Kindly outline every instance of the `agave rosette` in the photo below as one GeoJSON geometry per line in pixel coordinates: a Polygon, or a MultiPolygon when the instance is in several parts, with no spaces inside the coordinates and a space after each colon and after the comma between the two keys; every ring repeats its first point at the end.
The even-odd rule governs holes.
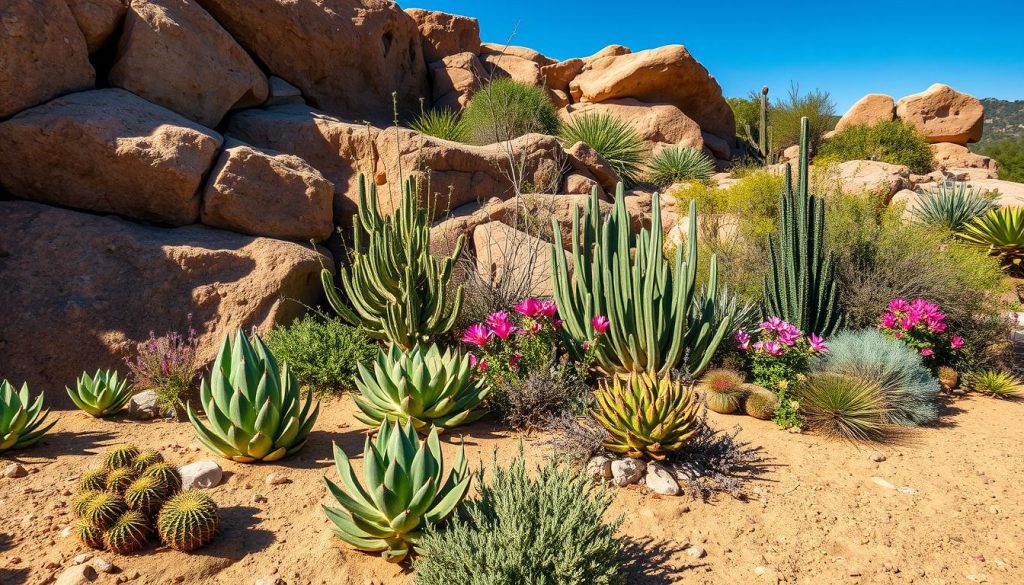
{"type": "Polygon", "coordinates": [[[49,411],[43,412],[43,392],[34,401],[30,400],[28,385],[24,383],[19,392],[6,380],[1,380],[0,385],[0,453],[10,449],[17,449],[29,447],[39,440],[57,421],[52,421],[47,425],[42,425],[49,411]]]}
{"type": "Polygon", "coordinates": [[[611,382],[603,381],[595,394],[596,406],[591,413],[608,434],[603,446],[614,452],[625,454],[630,457],[663,460],[673,453],[681,449],[697,431],[700,423],[700,401],[696,399],[693,388],[667,376],[656,378],[644,373],[634,373],[626,377],[614,377],[611,382]]]}
{"type": "Polygon", "coordinates": [[[75,390],[66,387],[67,393],[77,407],[91,416],[99,418],[114,414],[122,409],[132,396],[131,387],[127,380],[120,378],[117,371],[109,370],[97,370],[95,374],[91,376],[85,371],[76,381],[75,390]]]}
{"type": "Polygon", "coordinates": [[[240,330],[232,336],[227,337],[208,377],[203,378],[200,390],[200,401],[207,418],[204,425],[189,403],[188,414],[200,441],[211,451],[236,462],[275,461],[294,453],[303,447],[319,413],[319,403],[314,407],[310,390],[302,404],[298,382],[285,363],[281,369],[264,342],[254,334],[252,344],[240,330]]]}

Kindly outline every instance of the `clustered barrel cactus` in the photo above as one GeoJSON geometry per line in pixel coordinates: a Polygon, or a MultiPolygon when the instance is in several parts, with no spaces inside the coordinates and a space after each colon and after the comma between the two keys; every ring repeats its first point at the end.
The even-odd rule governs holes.
{"type": "Polygon", "coordinates": [[[66,387],[67,393],[77,407],[91,416],[99,418],[114,414],[121,410],[132,396],[131,386],[127,380],[120,378],[118,372],[110,370],[99,370],[91,377],[86,371],[78,378],[74,389],[66,387]]]}
{"type": "Polygon", "coordinates": [[[610,382],[602,381],[601,386],[595,394],[596,404],[592,414],[597,421],[608,433],[603,445],[611,451],[624,454],[630,457],[663,460],[683,447],[697,431],[701,423],[700,416],[701,403],[696,397],[691,385],[686,385],[670,376],[656,378],[644,373],[632,373],[627,378],[615,377],[610,382]]]}
{"type": "Polygon", "coordinates": [[[298,382],[285,365],[279,369],[276,360],[258,335],[254,334],[252,344],[240,330],[226,337],[209,376],[203,379],[200,390],[200,401],[207,418],[204,425],[190,403],[187,408],[189,417],[201,443],[214,453],[237,462],[276,461],[301,449],[319,413],[319,401],[311,412],[313,401],[310,390],[303,405],[298,382]]]}
{"type": "Polygon", "coordinates": [[[419,543],[426,525],[436,526],[448,518],[467,494],[471,478],[462,448],[446,479],[444,462],[437,431],[433,428],[421,443],[413,425],[384,422],[379,428],[375,439],[366,438],[363,459],[364,488],[355,476],[348,456],[335,444],[334,451],[336,467],[343,489],[325,477],[328,488],[340,507],[323,507],[338,537],[358,550],[380,553],[389,562],[401,562],[419,543]]]}
{"type": "Polygon", "coordinates": [[[376,186],[371,184],[368,196],[365,177],[361,175],[359,179],[359,205],[354,228],[354,242],[350,269],[340,266],[340,279],[352,308],[344,302],[334,285],[334,278],[331,270],[323,269],[321,278],[329,303],[342,318],[352,324],[365,328],[371,337],[382,340],[389,340],[404,349],[449,331],[454,324],[463,303],[463,292],[460,286],[452,296],[448,288],[454,263],[460,254],[466,237],[460,236],[450,257],[439,259],[430,255],[430,219],[427,211],[419,207],[419,190],[413,177],[404,182],[401,205],[393,214],[384,218],[379,210],[376,186]],[[365,251],[363,247],[363,232],[368,240],[365,251]]]}
{"type": "Polygon", "coordinates": [[[551,255],[554,296],[567,334],[579,345],[595,337],[593,318],[599,315],[607,316],[610,325],[595,350],[597,367],[609,375],[642,372],[663,377],[687,359],[686,367],[695,376],[706,368],[723,337],[730,329],[731,315],[716,319],[717,287],[717,258],[712,256],[703,307],[695,311],[692,306],[699,289],[697,282],[698,253],[695,202],[690,204],[688,240],[685,258],[681,246],[676,250],[674,264],[664,257],[659,194],[652,196],[651,226],[634,235],[626,208],[622,184],[618,186],[614,212],[602,219],[595,190],[583,207],[581,224],[579,210],[572,217],[572,254],[574,270],[571,274],[561,246],[561,228],[556,220],[551,220],[554,233],[551,255]]]}
{"type": "Polygon", "coordinates": [[[43,396],[42,392],[34,401],[30,400],[28,385],[24,383],[19,391],[15,390],[14,386],[6,380],[1,380],[0,385],[0,453],[10,449],[19,449],[28,447],[36,443],[57,421],[51,421],[48,425],[43,424],[49,412],[42,412],[43,402],[43,396]]]}
{"type": "Polygon", "coordinates": [[[489,389],[474,373],[469,354],[462,355],[457,351],[447,350],[442,354],[437,345],[418,344],[406,352],[394,344],[386,351],[381,350],[371,370],[362,364],[358,365],[360,374],[355,383],[362,395],[353,398],[361,411],[354,416],[374,429],[384,421],[405,423],[411,422],[418,432],[427,433],[432,426],[441,429],[448,429],[480,419],[485,411],[479,407],[489,393],[489,389]]]}

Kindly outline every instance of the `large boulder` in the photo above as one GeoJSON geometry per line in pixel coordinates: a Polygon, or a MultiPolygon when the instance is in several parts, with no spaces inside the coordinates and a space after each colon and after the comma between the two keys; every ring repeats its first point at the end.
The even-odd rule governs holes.
{"type": "Polygon", "coordinates": [[[951,143],[936,143],[931,145],[934,166],[940,170],[963,169],[986,169],[989,178],[998,178],[998,166],[996,161],[990,157],[974,153],[964,146],[951,143]]]}
{"type": "Polygon", "coordinates": [[[47,399],[59,404],[61,392],[48,391],[68,384],[84,370],[121,366],[149,334],[187,328],[189,314],[199,334],[199,356],[204,362],[214,357],[225,334],[237,328],[266,330],[278,323],[289,322],[304,311],[303,303],[314,305],[322,295],[319,280],[322,259],[327,267],[333,263],[306,245],[271,239],[249,237],[200,226],[171,229],[140,225],[113,217],[102,217],[29,202],[0,202],[0,270],[14,286],[0,287],[0,352],[4,357],[4,376],[47,391],[47,399]]]}
{"type": "Polygon", "coordinates": [[[327,240],[333,230],[333,215],[332,211],[334,187],[322,174],[297,156],[259,149],[234,141],[229,141],[211,175],[203,197],[201,220],[203,224],[248,234],[307,242],[327,240]]]}
{"type": "Polygon", "coordinates": [[[568,121],[574,117],[590,113],[607,114],[631,126],[652,151],[671,145],[702,150],[705,144],[701,127],[675,105],[667,103],[646,103],[629,98],[604,101],[600,103],[577,103],[562,109],[559,113],[562,119],[568,121]]]}
{"type": "Polygon", "coordinates": [[[481,45],[479,23],[475,18],[422,9],[407,9],[406,13],[410,15],[416,23],[423,40],[423,51],[426,62],[431,63],[440,60],[445,57],[466,52],[475,54],[480,51],[481,45]]]}
{"type": "Polygon", "coordinates": [[[190,0],[131,0],[116,58],[109,74],[109,82],[209,127],[216,127],[231,108],[259,105],[268,97],[268,80],[245,51],[206,11],[190,0]]]}
{"type": "Polygon", "coordinates": [[[590,173],[605,191],[614,193],[618,183],[622,180],[615,168],[599,153],[589,145],[583,142],[578,142],[566,150],[566,154],[569,158],[570,163],[576,171],[590,173]]]}
{"type": "Polygon", "coordinates": [[[541,75],[543,76],[546,87],[550,89],[560,91],[566,94],[570,91],[569,86],[571,82],[582,70],[587,62],[580,58],[574,58],[541,67],[541,75]]]}
{"type": "Polygon", "coordinates": [[[970,186],[980,191],[994,193],[998,193],[995,203],[1000,206],[1005,207],[1024,207],[1024,183],[994,179],[973,179],[968,182],[970,186]]]}
{"type": "Polygon", "coordinates": [[[522,83],[538,86],[542,84],[541,66],[535,62],[512,54],[488,53],[479,57],[489,77],[507,77],[522,83]]]}
{"type": "Polygon", "coordinates": [[[979,141],[982,137],[984,125],[984,107],[978,98],[957,91],[949,86],[936,83],[923,92],[904,97],[896,103],[896,114],[900,119],[913,125],[933,143],[948,142],[962,145],[979,141]]]}
{"type": "Polygon", "coordinates": [[[87,44],[65,0],[4,0],[0,5],[0,120],[30,107],[40,104],[60,95],[92,88],[95,82],[95,72],[89,61],[87,44]]]}
{"type": "Polygon", "coordinates": [[[76,21],[85,38],[90,54],[98,51],[117,30],[123,20],[127,8],[125,0],[67,0],[67,4],[71,10],[76,21]]]}
{"type": "Polygon", "coordinates": [[[393,118],[392,92],[397,92],[398,105],[401,111],[419,111],[419,98],[429,95],[426,65],[423,55],[420,33],[415,20],[392,2],[384,0],[319,0],[315,2],[297,2],[293,0],[197,0],[232,34],[237,41],[278,76],[297,86],[314,106],[329,112],[388,122],[393,118]]]}
{"type": "Polygon", "coordinates": [[[481,86],[487,75],[483,66],[475,54],[468,52],[464,52],[444,57],[440,60],[429,65],[431,79],[433,106],[439,108],[447,108],[458,112],[467,105],[472,96],[481,86]]]}
{"type": "Polygon", "coordinates": [[[496,283],[505,282],[520,290],[528,290],[530,295],[548,297],[553,295],[550,247],[549,243],[533,235],[516,229],[504,223],[495,221],[478,226],[473,234],[478,276],[485,282],[496,283]]]}
{"type": "Polygon", "coordinates": [[[887,204],[894,195],[902,189],[910,187],[909,176],[909,169],[905,166],[886,163],[878,161],[854,160],[844,162],[836,165],[837,179],[842,190],[849,193],[870,193],[882,198],[887,204]]]}
{"type": "Polygon", "coordinates": [[[536,63],[540,67],[551,65],[557,62],[557,61],[546,56],[535,50],[525,47],[495,43],[486,43],[481,43],[479,54],[482,56],[495,55],[505,55],[522,59],[536,63]]]}
{"type": "Polygon", "coordinates": [[[721,88],[713,76],[681,45],[670,45],[664,47],[620,55],[607,56],[590,61],[571,85],[575,101],[600,102],[624,98],[634,98],[643,102],[673,104],[706,131],[731,141],[735,134],[735,120],[731,108],[723,97],[721,88]]]}
{"type": "Polygon", "coordinates": [[[881,94],[868,94],[861,98],[848,110],[836,124],[835,131],[838,132],[853,125],[873,125],[878,123],[895,119],[895,102],[892,96],[881,94]]]}
{"type": "Polygon", "coordinates": [[[177,114],[120,89],[104,89],[68,95],[24,112],[0,125],[0,150],[5,156],[0,168],[0,183],[13,194],[25,199],[99,212],[110,212],[133,218],[174,225],[194,224],[198,217],[203,177],[212,165],[222,143],[220,135],[177,114]]]}

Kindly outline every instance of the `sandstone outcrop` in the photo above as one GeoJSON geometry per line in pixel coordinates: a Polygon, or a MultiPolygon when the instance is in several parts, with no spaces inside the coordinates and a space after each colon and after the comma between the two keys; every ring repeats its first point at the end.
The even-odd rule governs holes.
{"type": "Polygon", "coordinates": [[[902,189],[910,187],[909,176],[909,169],[905,166],[886,163],[877,161],[853,160],[836,165],[839,183],[844,191],[855,193],[869,192],[882,197],[887,204],[894,195],[902,189]]]}
{"type": "Polygon", "coordinates": [[[472,96],[487,77],[487,72],[475,54],[468,52],[464,52],[444,57],[440,60],[429,65],[431,80],[433,104],[435,108],[447,108],[455,111],[459,111],[468,104],[472,96]]]}
{"type": "Polygon", "coordinates": [[[966,169],[985,169],[988,173],[990,178],[998,178],[998,166],[996,161],[987,156],[971,152],[967,147],[951,143],[936,143],[931,145],[933,156],[933,163],[939,170],[966,169]]]}
{"type": "Polygon", "coordinates": [[[67,0],[67,4],[71,10],[76,21],[85,38],[89,53],[93,53],[100,49],[117,30],[123,19],[127,9],[126,0],[67,0]]]}
{"type": "Polygon", "coordinates": [[[476,54],[480,52],[481,46],[479,23],[475,18],[422,9],[409,9],[405,11],[415,20],[423,40],[423,53],[427,62],[431,63],[459,53],[469,53],[476,54]]]}
{"type": "Polygon", "coordinates": [[[855,103],[842,117],[837,123],[835,128],[837,132],[854,125],[873,125],[881,122],[894,120],[896,111],[895,101],[891,96],[880,94],[867,94],[855,103]]]}
{"type": "Polygon", "coordinates": [[[700,150],[704,148],[705,143],[701,128],[698,124],[675,105],[666,103],[646,103],[630,98],[624,98],[595,103],[585,103],[573,104],[559,111],[562,120],[568,120],[576,116],[594,113],[610,115],[633,128],[652,151],[665,146],[673,145],[700,150]]]}
{"type": "Polygon", "coordinates": [[[593,176],[598,183],[605,191],[613,193],[621,179],[614,167],[599,153],[586,143],[579,142],[565,150],[570,162],[577,171],[586,172],[593,176]]]}
{"type": "Polygon", "coordinates": [[[896,114],[898,118],[914,126],[933,143],[948,142],[962,145],[979,141],[982,137],[984,125],[984,107],[977,98],[957,91],[947,85],[936,83],[923,92],[904,97],[896,103],[896,114]]]}

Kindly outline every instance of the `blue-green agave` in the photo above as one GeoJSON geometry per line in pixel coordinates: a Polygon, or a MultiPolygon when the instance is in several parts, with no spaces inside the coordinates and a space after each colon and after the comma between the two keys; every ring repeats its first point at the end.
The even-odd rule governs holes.
{"type": "Polygon", "coordinates": [[[298,382],[285,365],[279,369],[275,359],[260,337],[254,334],[252,343],[239,329],[233,336],[226,337],[209,376],[203,379],[200,390],[200,403],[207,417],[206,424],[202,423],[190,403],[186,409],[200,441],[211,451],[236,462],[276,461],[301,449],[319,413],[319,401],[314,408],[310,390],[303,405],[298,382]]]}
{"type": "Polygon", "coordinates": [[[17,449],[29,447],[38,441],[57,421],[52,421],[47,425],[42,425],[49,411],[41,413],[43,404],[43,392],[38,396],[34,402],[30,401],[28,385],[24,383],[18,392],[6,379],[0,382],[0,453],[10,449],[17,449]]]}
{"type": "Polygon", "coordinates": [[[412,423],[402,426],[385,422],[379,428],[375,439],[366,438],[362,462],[364,485],[358,481],[348,456],[335,444],[334,451],[336,467],[343,489],[325,477],[328,488],[340,507],[323,506],[337,536],[357,550],[380,553],[389,562],[400,562],[418,546],[426,525],[436,526],[447,519],[467,494],[471,480],[462,447],[451,471],[445,479],[445,467],[437,430],[432,428],[422,443],[412,423]]]}
{"type": "Polygon", "coordinates": [[[132,396],[131,386],[126,379],[120,379],[117,371],[109,370],[98,370],[92,377],[85,371],[76,381],[75,389],[66,387],[66,391],[71,399],[79,409],[94,417],[105,417],[116,413],[121,410],[132,396]]]}

